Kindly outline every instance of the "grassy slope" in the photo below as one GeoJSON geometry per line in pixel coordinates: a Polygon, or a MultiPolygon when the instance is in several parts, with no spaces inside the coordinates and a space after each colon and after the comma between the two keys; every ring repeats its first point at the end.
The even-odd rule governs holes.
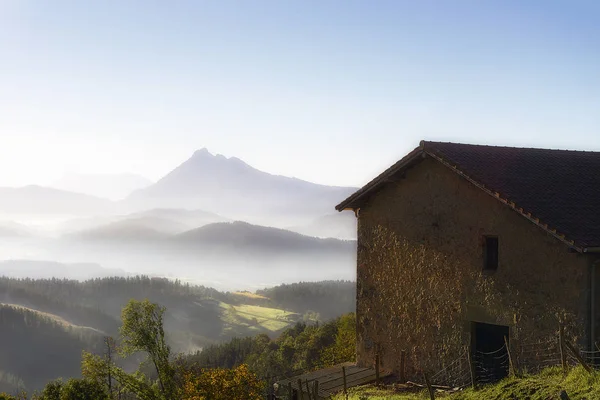
{"type": "MultiPolygon", "coordinates": [[[[242,296],[248,302],[242,302],[242,304],[231,304],[219,301],[217,306],[222,310],[221,319],[224,323],[223,328],[223,334],[234,334],[238,336],[250,336],[260,333],[277,333],[292,325],[302,317],[299,314],[276,308],[267,307],[251,304],[254,300],[267,298],[257,295],[253,295],[257,297],[249,296],[242,296]]],[[[86,330],[90,330],[105,336],[105,333],[94,327],[79,326],[57,315],[21,305],[15,304],[0,303],[15,308],[28,310],[39,314],[53,320],[61,325],[74,329],[86,330]]],[[[201,337],[192,332],[184,332],[189,335],[196,337],[207,343],[217,340],[216,338],[209,338],[201,337]]],[[[169,333],[173,338],[181,336],[183,332],[170,331],[169,333]]]]}
{"type": "Polygon", "coordinates": [[[220,305],[223,311],[222,318],[226,325],[224,330],[237,332],[240,330],[246,330],[250,334],[267,331],[272,332],[276,332],[286,328],[296,321],[300,315],[279,309],[246,304],[238,305],[233,305],[221,302],[220,305]]]}
{"type": "MultiPolygon", "coordinates": [[[[593,376],[589,374],[581,367],[573,368],[565,378],[560,367],[545,369],[542,373],[521,378],[508,378],[494,385],[485,386],[475,391],[469,389],[462,392],[448,395],[436,392],[436,397],[451,400],[519,400],[523,399],[534,400],[550,400],[559,399],[560,390],[565,390],[571,400],[600,399],[600,373],[596,372],[593,376]]],[[[375,400],[420,400],[429,399],[428,393],[423,392],[408,394],[395,393],[390,390],[376,389],[371,386],[365,386],[351,389],[350,400],[360,400],[364,399],[375,400]]],[[[338,395],[335,400],[344,400],[344,395],[338,395]]]]}
{"type": "Polygon", "coordinates": [[[11,307],[17,309],[27,310],[36,313],[53,321],[66,328],[77,330],[87,331],[91,331],[98,334],[104,336],[108,334],[100,330],[93,327],[83,326],[74,324],[57,315],[51,313],[40,311],[36,309],[16,304],[4,303],[0,303],[0,306],[6,306],[11,307]]]}

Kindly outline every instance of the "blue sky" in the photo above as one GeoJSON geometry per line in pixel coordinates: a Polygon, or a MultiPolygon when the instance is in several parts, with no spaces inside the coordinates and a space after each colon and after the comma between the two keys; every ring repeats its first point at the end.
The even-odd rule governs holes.
{"type": "Polygon", "coordinates": [[[479,0],[397,1],[274,1],[62,1],[0,0],[0,185],[47,184],[65,172],[96,173],[134,172],[156,180],[191,155],[196,148],[207,147],[212,152],[241,158],[261,170],[327,184],[361,185],[413,148],[423,139],[490,144],[600,150],[600,5],[598,1],[485,1],[479,0]]]}

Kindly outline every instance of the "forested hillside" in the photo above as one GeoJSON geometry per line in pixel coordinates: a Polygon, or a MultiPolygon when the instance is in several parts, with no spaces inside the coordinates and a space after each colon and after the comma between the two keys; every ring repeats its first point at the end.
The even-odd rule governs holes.
{"type": "Polygon", "coordinates": [[[31,344],[28,350],[39,358],[32,360],[28,357],[11,364],[21,351],[17,346],[3,353],[2,361],[12,367],[15,372],[0,372],[0,399],[63,400],[197,400],[202,399],[225,400],[258,400],[266,397],[269,382],[294,374],[353,360],[355,353],[355,318],[353,312],[323,324],[298,323],[273,339],[264,334],[210,347],[193,355],[177,355],[168,343],[164,326],[165,307],[147,301],[130,300],[121,312],[120,328],[117,337],[102,336],[90,328],[74,326],[66,321],[18,306],[0,306],[0,319],[12,327],[11,335],[1,335],[0,339],[14,343],[24,340],[31,344]],[[34,334],[40,328],[49,339],[47,343],[34,334]],[[27,383],[19,377],[18,372],[28,375],[30,388],[27,394],[27,383]],[[81,369],[77,370],[75,360],[79,360],[81,369]],[[72,346],[67,348],[65,342],[72,342],[72,346]],[[42,367],[50,364],[51,370],[42,367]],[[38,390],[31,390],[31,386],[36,386],[38,390]],[[5,392],[15,393],[16,397],[5,392]]]}
{"type": "Polygon", "coordinates": [[[158,278],[137,276],[128,278],[117,277],[89,280],[84,282],[56,279],[41,280],[0,278],[0,300],[3,312],[0,324],[1,343],[10,343],[10,351],[3,351],[0,360],[0,382],[7,387],[14,387],[17,382],[30,389],[38,388],[50,378],[61,376],[77,376],[79,369],[79,358],[83,349],[96,349],[104,336],[117,336],[122,307],[131,299],[147,299],[166,308],[164,319],[167,341],[177,353],[196,353],[206,347],[231,340],[235,337],[255,336],[276,339],[288,328],[298,323],[306,328],[318,320],[324,321],[354,310],[354,284],[350,282],[334,281],[284,285],[255,292],[221,292],[211,288],[158,278]],[[14,357],[21,352],[48,361],[36,364],[25,356],[15,363],[14,357]]]}
{"type": "Polygon", "coordinates": [[[188,357],[186,361],[212,368],[233,368],[246,363],[252,371],[261,377],[280,377],[289,376],[300,371],[309,371],[334,365],[342,362],[353,361],[355,356],[356,330],[355,326],[356,322],[354,313],[349,313],[330,321],[320,324],[298,323],[287,329],[276,338],[271,338],[267,335],[263,334],[252,337],[236,338],[226,343],[211,346],[188,357]]]}
{"type": "Polygon", "coordinates": [[[267,298],[278,307],[299,312],[303,312],[303,310],[310,310],[318,313],[321,320],[327,320],[337,317],[342,314],[353,311],[355,307],[356,291],[356,283],[351,281],[323,281],[319,282],[304,282],[289,284],[285,284],[262,290],[257,291],[257,294],[265,296],[267,298]]]}
{"type": "Polygon", "coordinates": [[[63,376],[78,376],[82,350],[97,352],[101,349],[102,333],[89,328],[72,324],[58,318],[26,308],[4,305],[0,305],[0,342],[2,346],[0,353],[0,391],[13,392],[18,389],[25,388],[40,388],[50,380],[63,376]]]}

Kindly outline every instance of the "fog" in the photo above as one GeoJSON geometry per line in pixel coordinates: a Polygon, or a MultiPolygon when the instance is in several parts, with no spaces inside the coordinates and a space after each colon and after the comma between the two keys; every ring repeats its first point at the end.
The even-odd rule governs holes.
{"type": "Polygon", "coordinates": [[[355,276],[354,261],[355,256],[352,241],[338,249],[288,249],[280,250],[268,244],[264,246],[247,246],[238,248],[226,245],[199,243],[175,243],[168,237],[155,240],[151,238],[120,240],[101,240],[70,238],[58,231],[51,229],[51,224],[38,224],[36,229],[44,235],[7,238],[3,238],[0,248],[0,260],[13,261],[0,263],[0,275],[23,278],[48,278],[52,277],[82,280],[116,275],[123,276],[139,274],[176,279],[186,282],[212,287],[222,291],[253,290],[285,283],[338,279],[354,280],[355,276]],[[31,263],[25,268],[23,263],[17,265],[14,260],[40,261],[46,263],[31,263]],[[54,266],[50,262],[61,263],[54,266]]]}
{"type": "Polygon", "coordinates": [[[319,185],[293,178],[269,174],[258,170],[238,159],[214,155],[204,149],[196,152],[154,183],[124,174],[107,176],[80,176],[64,179],[53,187],[29,186],[18,188],[0,188],[0,261],[13,261],[0,263],[0,273],[11,277],[87,279],[106,276],[142,274],[179,280],[223,290],[252,290],[285,283],[334,279],[354,279],[356,220],[352,212],[337,213],[333,207],[356,189],[319,185]],[[120,200],[109,199],[112,188],[119,193],[120,200]],[[23,263],[28,260],[39,263],[23,263]]]}

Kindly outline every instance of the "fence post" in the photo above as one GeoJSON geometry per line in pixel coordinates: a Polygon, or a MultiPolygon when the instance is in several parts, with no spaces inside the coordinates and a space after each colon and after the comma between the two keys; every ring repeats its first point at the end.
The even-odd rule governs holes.
{"type": "Polygon", "coordinates": [[[376,385],[379,386],[380,382],[380,373],[379,368],[380,358],[378,352],[375,357],[375,365],[376,381],[376,385]]]}
{"type": "Polygon", "coordinates": [[[290,380],[288,383],[288,394],[289,400],[294,400],[292,384],[290,380]]]}
{"type": "Polygon", "coordinates": [[[469,366],[471,381],[471,385],[474,390],[476,388],[475,379],[475,372],[471,354],[471,353],[468,348],[467,350],[467,354],[469,366]]]}
{"type": "Polygon", "coordinates": [[[511,353],[508,340],[506,336],[504,336],[504,341],[507,352],[509,363],[509,374],[516,375],[516,371],[513,363],[513,359],[511,353]]]}
{"type": "Polygon", "coordinates": [[[559,343],[561,362],[563,373],[566,374],[567,372],[566,352],[565,351],[564,331],[564,327],[562,323],[561,323],[559,327],[559,343]]]}
{"type": "Polygon", "coordinates": [[[577,350],[568,342],[565,342],[565,344],[570,351],[571,351],[573,355],[581,364],[587,372],[591,374],[593,372],[591,368],[585,361],[581,356],[577,350]]]}
{"type": "Polygon", "coordinates": [[[347,383],[346,372],[346,367],[342,365],[343,384],[343,387],[344,393],[346,400],[348,399],[347,383]]]}
{"type": "Polygon", "coordinates": [[[435,400],[435,392],[429,380],[426,372],[423,372],[424,379],[429,393],[430,400],[435,400]]]}
{"type": "Polygon", "coordinates": [[[406,383],[406,354],[405,350],[402,350],[401,352],[400,367],[400,382],[402,383],[406,383]]]}
{"type": "Polygon", "coordinates": [[[297,382],[298,384],[298,396],[299,400],[304,400],[304,393],[302,387],[302,381],[299,377],[297,382]]]}
{"type": "Polygon", "coordinates": [[[311,391],[309,385],[308,380],[305,380],[306,387],[308,398],[308,400],[313,400],[312,398],[311,391]]]}
{"type": "Polygon", "coordinates": [[[313,381],[313,400],[318,400],[319,384],[318,380],[314,380],[316,381],[313,381]]]}

